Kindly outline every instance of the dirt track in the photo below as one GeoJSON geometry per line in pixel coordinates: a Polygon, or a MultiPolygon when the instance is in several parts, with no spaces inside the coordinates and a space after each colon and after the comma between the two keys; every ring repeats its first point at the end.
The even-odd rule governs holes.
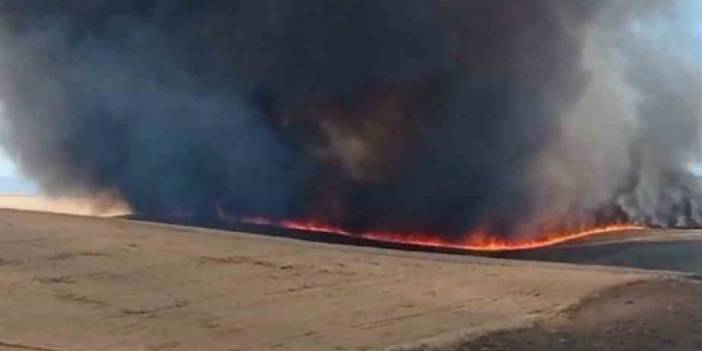
{"type": "Polygon", "coordinates": [[[654,281],[633,283],[609,289],[589,298],[554,317],[542,321],[531,327],[489,334],[463,345],[459,350],[524,351],[587,351],[591,350],[634,351],[661,351],[674,350],[697,351],[702,350],[702,284],[674,281],[654,281]]]}
{"type": "MultiPolygon", "coordinates": [[[[468,348],[474,336],[501,329],[544,325],[548,321],[556,321],[591,296],[630,286],[634,295],[650,284],[668,284],[658,275],[623,269],[611,269],[430,254],[331,245],[235,233],[106,219],[4,211],[0,211],[0,313],[0,350],[212,350],[377,350],[405,344],[407,349],[416,349],[424,343],[443,350],[468,348]]],[[[698,308],[692,302],[680,297],[680,307],[698,308]]],[[[693,283],[678,283],[696,288],[693,283]]],[[[654,304],[660,297],[647,300],[654,304]]]]}

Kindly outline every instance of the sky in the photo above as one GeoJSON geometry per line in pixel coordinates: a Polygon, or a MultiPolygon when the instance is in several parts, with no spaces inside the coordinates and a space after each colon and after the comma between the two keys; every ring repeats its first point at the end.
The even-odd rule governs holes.
{"type": "Polygon", "coordinates": [[[0,177],[19,177],[16,168],[13,163],[5,152],[0,147],[0,177]]]}
{"type": "MultiPolygon", "coordinates": [[[[2,147],[2,143],[0,143],[0,195],[5,195],[9,194],[16,195],[38,195],[38,188],[35,183],[20,173],[12,160],[2,147]]],[[[2,106],[0,103],[0,122],[2,122],[2,106]]],[[[2,123],[0,123],[0,128],[2,127],[2,123]]]]}
{"type": "MultiPolygon", "coordinates": [[[[35,194],[37,191],[36,186],[31,180],[24,176],[19,172],[10,158],[0,144],[0,194],[6,193],[35,194]]],[[[699,21],[698,31],[695,33],[700,43],[700,59],[702,59],[702,0],[695,0],[687,3],[688,7],[683,10],[696,21],[699,21]]],[[[690,171],[699,176],[702,176],[702,163],[698,163],[690,165],[690,171]]],[[[2,107],[0,104],[0,119],[2,119],[2,107]]]]}
{"type": "Polygon", "coordinates": [[[18,171],[6,153],[0,149],[0,195],[5,195],[9,194],[14,195],[38,195],[38,190],[36,184],[20,173],[18,171]]]}

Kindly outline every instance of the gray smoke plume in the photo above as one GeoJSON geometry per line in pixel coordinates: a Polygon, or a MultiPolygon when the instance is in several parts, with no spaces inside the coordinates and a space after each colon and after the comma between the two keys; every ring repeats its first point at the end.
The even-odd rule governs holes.
{"type": "Polygon", "coordinates": [[[4,107],[4,143],[27,174],[36,179],[49,194],[114,194],[145,216],[216,219],[219,214],[314,220],[354,230],[430,231],[451,238],[477,229],[505,235],[532,235],[545,230],[577,228],[617,222],[670,226],[696,226],[702,224],[702,188],[688,168],[700,158],[702,78],[698,26],[690,15],[690,1],[616,0],[429,0],[407,1],[244,0],[240,1],[132,0],[49,1],[0,0],[0,100],[4,107]]]}

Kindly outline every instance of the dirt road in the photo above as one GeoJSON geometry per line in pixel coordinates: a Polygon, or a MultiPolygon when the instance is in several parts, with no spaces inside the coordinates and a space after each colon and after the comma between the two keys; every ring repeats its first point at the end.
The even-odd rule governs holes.
{"type": "Polygon", "coordinates": [[[314,243],[244,234],[110,219],[91,218],[1,210],[0,221],[0,350],[273,350],[379,350],[407,345],[406,349],[415,349],[424,343],[443,350],[467,348],[472,337],[494,330],[533,326],[558,318],[589,297],[622,287],[661,282],[659,275],[624,269],[613,269],[405,252],[314,243]]]}
{"type": "Polygon", "coordinates": [[[609,289],[587,299],[567,310],[553,317],[543,320],[528,328],[492,333],[466,343],[456,349],[463,351],[475,350],[508,351],[608,351],[697,351],[702,350],[702,284],[671,280],[673,281],[653,281],[633,283],[609,289]]]}

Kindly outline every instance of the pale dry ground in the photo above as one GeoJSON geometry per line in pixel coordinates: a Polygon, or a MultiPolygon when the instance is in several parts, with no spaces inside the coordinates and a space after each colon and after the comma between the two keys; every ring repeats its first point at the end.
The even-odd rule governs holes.
{"type": "Polygon", "coordinates": [[[411,345],[425,339],[434,345],[448,344],[473,334],[523,325],[555,315],[593,293],[634,281],[657,279],[656,275],[621,269],[586,268],[557,264],[524,262],[340,246],[201,229],[134,222],[3,210],[0,214],[0,344],[9,350],[358,350],[382,349],[395,345],[411,345]]]}
{"type": "Polygon", "coordinates": [[[128,206],[122,202],[114,199],[114,197],[105,196],[92,199],[80,198],[52,198],[35,196],[13,195],[4,195],[0,194],[0,209],[10,209],[51,213],[64,214],[69,214],[81,216],[110,217],[126,215],[131,212],[128,206]]]}

